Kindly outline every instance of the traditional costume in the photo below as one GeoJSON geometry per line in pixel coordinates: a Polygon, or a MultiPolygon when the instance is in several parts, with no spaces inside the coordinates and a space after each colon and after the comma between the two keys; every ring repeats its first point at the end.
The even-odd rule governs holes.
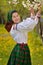
{"type": "Polygon", "coordinates": [[[29,48],[27,44],[28,34],[27,36],[28,32],[32,31],[37,24],[38,23],[38,19],[37,16],[33,17],[32,15],[30,18],[28,18],[17,24],[16,25],[16,29],[14,29],[14,23],[11,28],[10,33],[13,38],[17,43],[13,49],[10,55],[7,65],[33,65],[31,63],[31,59],[30,52],[29,48]]]}

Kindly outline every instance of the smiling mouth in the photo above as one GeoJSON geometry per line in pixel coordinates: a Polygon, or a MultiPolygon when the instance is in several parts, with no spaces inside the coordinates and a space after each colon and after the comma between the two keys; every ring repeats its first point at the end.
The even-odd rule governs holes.
{"type": "Polygon", "coordinates": [[[19,19],[14,20],[17,21],[19,21],[19,19]]]}

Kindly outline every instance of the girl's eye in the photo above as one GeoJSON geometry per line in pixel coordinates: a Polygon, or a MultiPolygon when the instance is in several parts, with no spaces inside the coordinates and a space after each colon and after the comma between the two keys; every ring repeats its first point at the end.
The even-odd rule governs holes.
{"type": "Polygon", "coordinates": [[[13,16],[13,18],[15,18],[19,16],[20,15],[17,15],[13,16]]]}
{"type": "Polygon", "coordinates": [[[14,18],[16,17],[14,16],[13,16],[14,18]]]}

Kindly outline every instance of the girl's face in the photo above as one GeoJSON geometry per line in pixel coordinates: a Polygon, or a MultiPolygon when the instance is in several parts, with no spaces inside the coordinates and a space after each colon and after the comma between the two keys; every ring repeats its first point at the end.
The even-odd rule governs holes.
{"type": "Polygon", "coordinates": [[[21,19],[20,16],[17,12],[14,12],[12,15],[12,21],[15,23],[19,23],[21,19]]]}

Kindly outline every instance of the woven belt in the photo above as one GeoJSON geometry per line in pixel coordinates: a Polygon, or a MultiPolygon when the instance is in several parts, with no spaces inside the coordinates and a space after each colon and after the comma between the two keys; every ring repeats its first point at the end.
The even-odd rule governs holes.
{"type": "Polygon", "coordinates": [[[27,43],[26,43],[16,43],[19,44],[22,49],[26,44],[27,46],[27,43]]]}

